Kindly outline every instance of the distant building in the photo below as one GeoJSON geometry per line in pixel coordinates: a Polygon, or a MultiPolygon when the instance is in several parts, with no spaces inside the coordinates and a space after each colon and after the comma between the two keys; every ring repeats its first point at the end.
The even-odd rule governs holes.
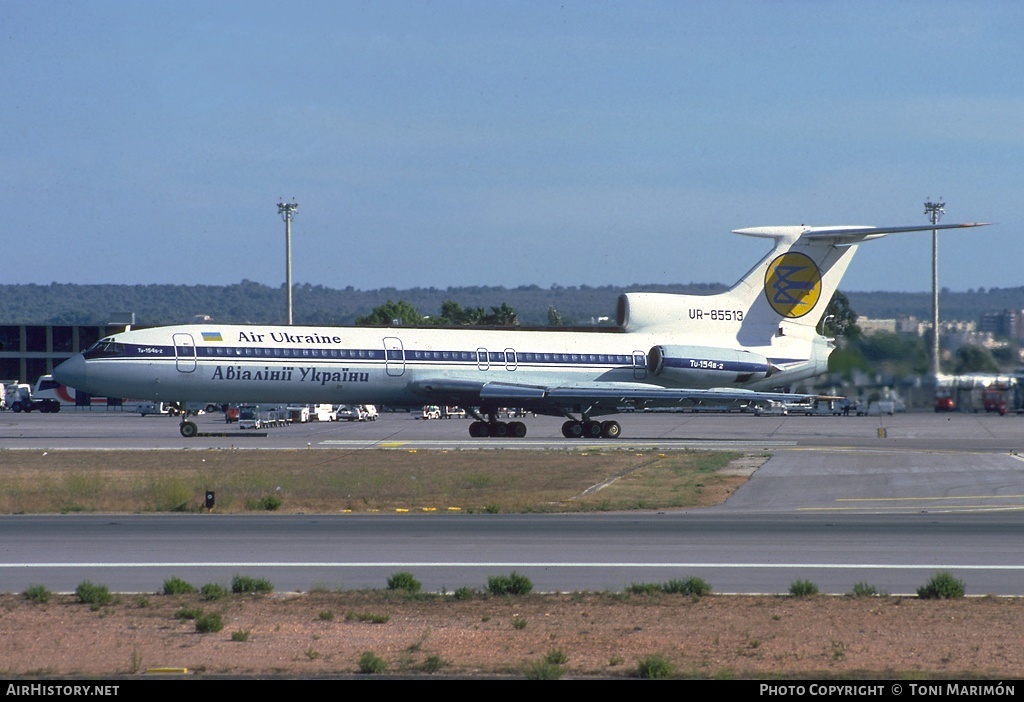
{"type": "Polygon", "coordinates": [[[872,335],[879,332],[896,333],[897,329],[897,319],[871,319],[860,315],[857,319],[857,325],[861,330],[864,335],[872,335]]]}
{"type": "Polygon", "coordinates": [[[922,335],[921,322],[916,316],[902,316],[897,319],[897,330],[899,333],[914,334],[920,336],[922,335]]]}
{"type": "Polygon", "coordinates": [[[983,332],[988,332],[996,336],[1013,339],[1020,339],[1022,311],[1005,309],[1000,312],[986,313],[982,314],[978,324],[978,331],[983,332]]]}
{"type": "Polygon", "coordinates": [[[0,379],[33,384],[42,375],[51,373],[54,367],[104,337],[123,330],[123,325],[78,326],[58,325],[0,325],[0,379]]]}

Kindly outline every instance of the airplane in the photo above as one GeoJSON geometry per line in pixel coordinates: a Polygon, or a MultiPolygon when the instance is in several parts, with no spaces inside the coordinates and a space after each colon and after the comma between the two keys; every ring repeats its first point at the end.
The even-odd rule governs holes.
{"type": "MultiPolygon", "coordinates": [[[[775,226],[733,230],[736,234],[772,239],[774,248],[728,291],[711,295],[629,292],[618,297],[616,328],[577,329],[263,326],[207,323],[128,330],[108,336],[58,366],[52,374],[60,383],[92,394],[170,402],[204,401],[211,397],[234,403],[309,403],[399,405],[455,405],[472,409],[471,437],[525,437],[526,423],[497,421],[500,408],[519,407],[537,414],[566,417],[561,431],[566,438],[615,439],[622,435],[618,421],[593,418],[632,409],[682,407],[704,403],[753,403],[809,401],[818,397],[777,390],[825,372],[834,341],[819,334],[816,327],[860,243],[894,233],[985,226],[987,222],[901,227],[834,226],[775,226]]],[[[195,437],[198,426],[186,417],[179,426],[182,436],[195,437]]]]}

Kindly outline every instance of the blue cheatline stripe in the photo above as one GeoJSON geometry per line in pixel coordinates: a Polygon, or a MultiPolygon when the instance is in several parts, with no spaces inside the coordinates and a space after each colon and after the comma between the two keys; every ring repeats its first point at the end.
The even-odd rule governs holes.
{"type": "Polygon", "coordinates": [[[632,354],[519,352],[508,356],[503,352],[488,352],[486,358],[479,358],[476,351],[427,351],[412,349],[405,350],[404,359],[401,352],[392,351],[386,352],[382,349],[331,349],[304,347],[298,348],[218,346],[180,347],[176,355],[174,346],[140,345],[126,344],[121,353],[100,356],[97,358],[171,358],[179,356],[219,360],[227,362],[252,361],[262,362],[273,361],[342,361],[346,362],[403,361],[411,364],[419,362],[425,365],[436,362],[472,365],[481,363],[498,364],[511,363],[537,365],[604,366],[608,367],[635,366],[632,354]]]}

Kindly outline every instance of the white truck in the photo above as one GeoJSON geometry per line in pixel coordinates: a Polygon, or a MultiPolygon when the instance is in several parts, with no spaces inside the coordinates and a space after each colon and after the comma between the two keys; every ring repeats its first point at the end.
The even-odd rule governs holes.
{"type": "MultiPolygon", "coordinates": [[[[47,397],[42,394],[34,394],[30,385],[19,383],[12,383],[5,388],[5,401],[7,408],[16,413],[38,411],[45,413],[55,413],[60,411],[61,405],[59,400],[51,397],[47,397]]],[[[50,376],[43,376],[37,383],[37,389],[41,386],[43,378],[50,376]]]]}
{"type": "Polygon", "coordinates": [[[316,404],[309,407],[311,419],[320,422],[328,422],[337,421],[337,410],[332,404],[316,404]]]}
{"type": "Polygon", "coordinates": [[[310,421],[311,414],[309,406],[305,405],[302,406],[294,405],[287,407],[286,411],[289,417],[289,421],[294,424],[307,423],[310,421]]]}

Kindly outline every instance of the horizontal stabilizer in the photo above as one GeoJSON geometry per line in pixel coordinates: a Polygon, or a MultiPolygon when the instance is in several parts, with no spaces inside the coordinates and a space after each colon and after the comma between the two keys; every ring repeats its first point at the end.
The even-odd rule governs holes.
{"type": "Polygon", "coordinates": [[[878,227],[852,225],[819,227],[799,226],[776,226],[758,227],[733,230],[734,233],[750,236],[779,239],[791,239],[802,238],[806,240],[817,241],[834,245],[848,245],[883,236],[887,234],[945,229],[955,229],[987,226],[992,223],[967,223],[926,225],[918,226],[878,227]]]}

